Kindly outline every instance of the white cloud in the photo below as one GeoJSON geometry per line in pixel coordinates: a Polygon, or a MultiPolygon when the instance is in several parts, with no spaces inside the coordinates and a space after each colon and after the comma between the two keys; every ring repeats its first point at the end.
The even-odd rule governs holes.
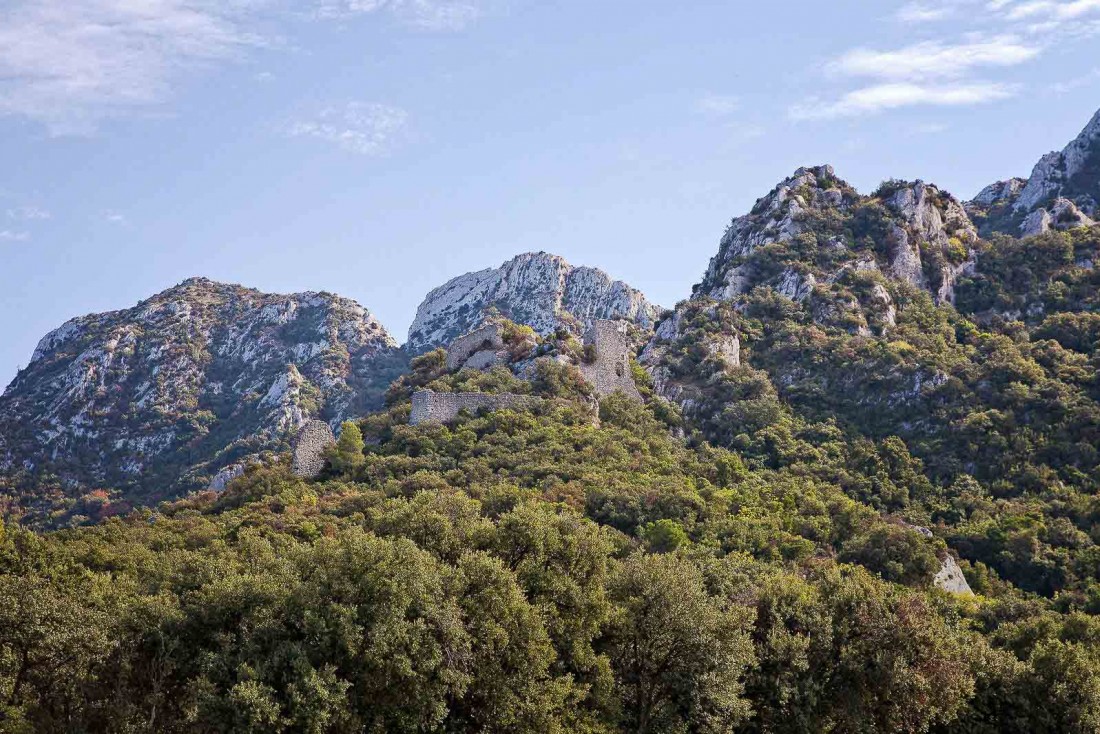
{"type": "Polygon", "coordinates": [[[1050,90],[1056,94],[1065,94],[1096,83],[1100,80],[1100,66],[1082,75],[1066,80],[1052,84],[1050,90]]]}
{"type": "Polygon", "coordinates": [[[717,116],[725,116],[730,114],[737,110],[740,106],[740,100],[735,96],[730,95],[706,94],[697,101],[696,106],[699,111],[705,114],[717,116]]]}
{"type": "Polygon", "coordinates": [[[889,51],[855,49],[846,53],[828,65],[828,70],[835,74],[912,81],[943,78],[959,78],[978,67],[1004,67],[1017,65],[1035,58],[1042,52],[1039,47],[1022,42],[1013,35],[990,38],[954,44],[935,42],[925,42],[889,51]]]}
{"type": "Polygon", "coordinates": [[[308,8],[303,15],[314,18],[346,18],[384,11],[409,26],[426,30],[459,30],[480,16],[484,0],[0,0],[0,116],[20,116],[42,124],[54,135],[91,134],[107,119],[152,109],[170,99],[173,88],[189,70],[238,58],[255,48],[273,46],[281,24],[303,16],[301,11],[290,12],[295,6],[308,8]]]}
{"type": "Polygon", "coordinates": [[[381,156],[390,152],[407,126],[407,114],[403,109],[383,104],[368,104],[357,102],[350,102],[341,107],[331,107],[323,110],[311,119],[294,122],[286,127],[285,132],[289,137],[306,137],[318,139],[334,144],[347,151],[368,156],[381,156]]]}
{"type": "Polygon", "coordinates": [[[950,7],[943,5],[932,5],[920,2],[910,2],[898,10],[895,16],[897,20],[906,23],[919,23],[937,21],[945,19],[953,14],[950,7]]]}
{"type": "Polygon", "coordinates": [[[129,226],[129,219],[123,214],[119,212],[111,210],[106,210],[103,214],[104,221],[113,224],[123,226],[129,226]]]}
{"type": "Polygon", "coordinates": [[[46,220],[50,219],[52,215],[49,211],[35,206],[23,206],[7,210],[7,217],[12,220],[23,221],[46,220]]]}
{"type": "Polygon", "coordinates": [[[0,242],[24,242],[30,240],[30,235],[28,232],[24,231],[0,230],[0,242]]]}
{"type": "Polygon", "coordinates": [[[916,106],[954,107],[980,104],[1011,97],[1014,90],[1007,85],[985,82],[962,84],[940,84],[926,85],[914,83],[887,83],[854,90],[832,103],[816,103],[797,105],[789,110],[790,118],[797,120],[823,119],[879,113],[883,111],[916,106]]]}
{"type": "Polygon", "coordinates": [[[259,36],[248,31],[245,22],[264,6],[267,0],[10,0],[0,12],[0,114],[20,115],[45,124],[53,134],[84,134],[93,131],[104,118],[163,102],[180,71],[189,67],[231,57],[262,42],[259,36]]]}
{"type": "MultiPolygon", "coordinates": [[[[1007,13],[1008,20],[1032,19],[1036,17],[1061,21],[1077,19],[1094,12],[1100,11],[1100,0],[1072,0],[1068,2],[1055,2],[1051,0],[1028,0],[1030,1],[1010,6],[1007,13]]],[[[1000,3],[1001,7],[1005,7],[1008,3],[1000,3]]]]}
{"type": "Polygon", "coordinates": [[[319,0],[314,13],[318,18],[343,19],[383,11],[387,12],[406,24],[426,30],[439,31],[460,30],[478,18],[482,12],[481,3],[473,0],[319,0]]]}

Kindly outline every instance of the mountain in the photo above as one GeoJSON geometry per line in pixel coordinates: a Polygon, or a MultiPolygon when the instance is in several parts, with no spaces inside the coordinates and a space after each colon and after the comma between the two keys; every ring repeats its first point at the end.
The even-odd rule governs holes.
{"type": "Polygon", "coordinates": [[[941,303],[953,301],[955,281],[972,265],[977,232],[959,201],[935,186],[921,182],[887,181],[872,196],[863,196],[836,175],[831,165],[800,169],[757,202],[749,214],[735,218],[728,227],[702,281],[693,289],[693,298],[732,299],[765,284],[793,300],[802,301],[834,288],[846,271],[874,270],[932,293],[941,303]]]}
{"type": "Polygon", "coordinates": [[[1080,226],[1091,226],[1100,216],[1100,111],[1098,111],[1079,135],[1060,152],[1051,152],[1040,159],[1028,179],[1015,178],[989,185],[967,204],[968,210],[981,227],[983,235],[1000,232],[1018,236],[1033,236],[1054,229],[1068,229],[1080,226]]]}
{"type": "Polygon", "coordinates": [[[274,295],[196,277],[127,309],[72,319],[42,339],[31,360],[0,397],[0,472],[19,472],[42,481],[51,476],[68,488],[106,487],[130,490],[145,500],[205,484],[218,469],[249,454],[286,447],[287,437],[312,417],[333,421],[380,406],[382,393],[402,364],[396,342],[367,310],[352,301],[325,293],[274,295]]]}
{"type": "Polygon", "coordinates": [[[446,344],[477,326],[491,313],[496,312],[518,323],[530,326],[539,334],[547,335],[560,325],[570,325],[580,331],[596,319],[624,319],[650,329],[662,310],[647,301],[642,293],[594,268],[572,266],[561,257],[545,253],[526,253],[518,256],[500,266],[460,276],[431,291],[419,307],[410,329],[406,348],[411,352],[422,352],[446,344]]]}
{"type": "Polygon", "coordinates": [[[190,280],[129,310],[75,319],[48,336],[0,401],[0,456],[18,484],[0,475],[0,503],[23,490],[42,526],[70,525],[62,532],[31,532],[0,506],[0,730],[9,731],[753,732],[1096,733],[1100,725],[1100,227],[1069,227],[1066,202],[1082,212],[1081,171],[1061,181],[1058,200],[1017,217],[1052,224],[1025,238],[1006,232],[982,240],[974,223],[1017,206],[1031,181],[1002,181],[966,206],[932,184],[891,180],[864,196],[823,166],[798,170],[730,224],[693,295],[662,316],[633,289],[544,253],[455,279],[428,296],[409,341],[420,356],[410,359],[361,306],[329,294],[271,295],[203,280],[190,280]],[[229,463],[242,471],[222,486],[177,497],[229,463]],[[296,425],[316,416],[296,442],[293,460],[275,455],[296,425]],[[635,365],[634,337],[650,337],[635,365]],[[330,424],[351,415],[335,439],[330,424]]]}

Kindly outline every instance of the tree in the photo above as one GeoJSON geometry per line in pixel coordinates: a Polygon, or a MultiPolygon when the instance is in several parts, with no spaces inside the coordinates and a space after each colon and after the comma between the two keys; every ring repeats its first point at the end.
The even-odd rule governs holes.
{"type": "Polygon", "coordinates": [[[685,731],[687,727],[696,732],[728,732],[749,717],[750,707],[743,693],[742,676],[754,660],[748,632],[752,612],[708,595],[700,572],[690,563],[674,555],[654,556],[636,554],[621,563],[610,583],[610,595],[618,611],[603,642],[616,676],[621,702],[621,725],[628,731],[644,734],[685,731]]]}
{"type": "Polygon", "coordinates": [[[341,474],[349,474],[365,463],[364,449],[365,445],[362,433],[358,425],[351,421],[346,421],[342,424],[339,438],[331,455],[330,463],[335,471],[341,474]]]}

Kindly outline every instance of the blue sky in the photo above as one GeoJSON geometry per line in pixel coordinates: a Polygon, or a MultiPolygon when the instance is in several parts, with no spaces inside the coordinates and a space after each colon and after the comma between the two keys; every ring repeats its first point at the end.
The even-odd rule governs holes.
{"type": "Polygon", "coordinates": [[[376,313],[401,341],[423,294],[456,274],[495,265],[522,251],[545,250],[609,271],[667,306],[689,295],[727,223],[799,166],[829,162],[863,192],[887,177],[924,178],[967,198],[993,180],[1027,174],[1039,155],[1068,143],[1100,105],[1100,0],[848,1],[763,3],[595,0],[0,0],[0,336],[0,385],[27,361],[39,337],[74,315],[126,307],[193,274],[279,292],[327,290],[356,299],[376,313]]]}

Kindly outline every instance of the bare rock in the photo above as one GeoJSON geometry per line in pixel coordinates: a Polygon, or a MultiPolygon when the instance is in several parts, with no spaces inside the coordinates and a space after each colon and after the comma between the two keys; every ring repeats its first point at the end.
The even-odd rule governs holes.
{"type": "Polygon", "coordinates": [[[430,292],[420,306],[409,332],[407,347],[414,352],[422,352],[438,346],[444,346],[481,323],[494,311],[545,336],[560,326],[579,325],[577,334],[597,319],[624,319],[650,329],[660,314],[660,308],[647,301],[642,293],[594,268],[575,267],[560,257],[546,253],[527,253],[512,259],[501,266],[457,277],[430,292]]]}
{"type": "Polygon", "coordinates": [[[499,323],[490,323],[482,326],[454,340],[447,348],[446,366],[449,371],[454,371],[466,366],[471,357],[476,353],[483,352],[495,352],[504,349],[503,330],[499,323]]]}
{"type": "Polygon", "coordinates": [[[956,560],[951,554],[947,554],[943,561],[941,569],[933,579],[933,583],[936,587],[952,593],[967,595],[973,595],[973,592],[956,560]]]}

